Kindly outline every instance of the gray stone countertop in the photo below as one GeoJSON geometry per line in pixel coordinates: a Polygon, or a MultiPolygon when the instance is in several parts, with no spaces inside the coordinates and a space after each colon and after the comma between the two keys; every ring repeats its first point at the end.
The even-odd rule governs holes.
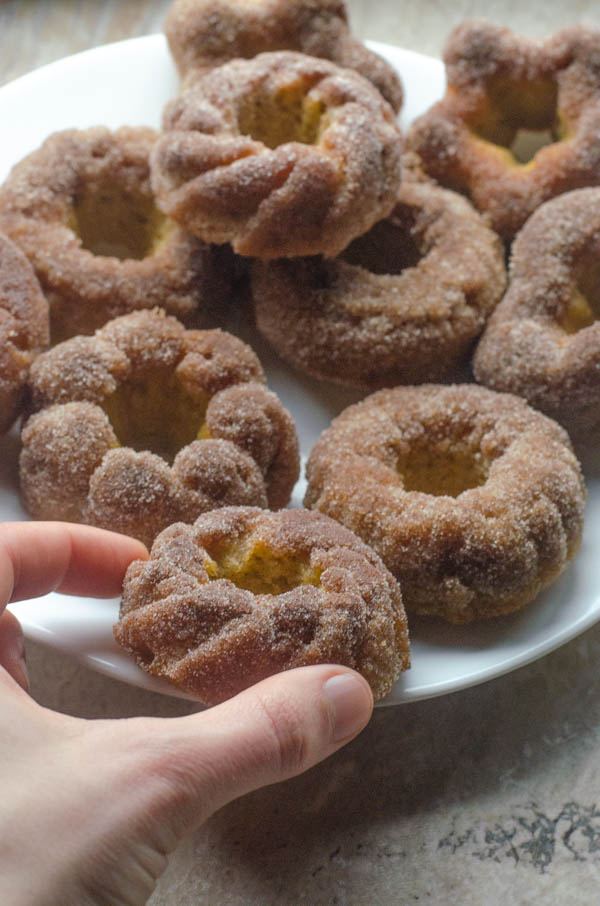
{"type": "MultiPolygon", "coordinates": [[[[418,904],[477,906],[544,904],[586,906],[599,902],[600,832],[600,626],[540,661],[486,684],[437,699],[377,710],[368,728],[356,741],[302,777],[255,793],[226,807],[176,850],[150,902],[154,906],[189,906],[197,904],[276,906],[378,906],[418,904]]],[[[168,4],[162,0],[33,3],[10,0],[0,6],[0,82],[4,82],[50,60],[100,43],[159,30],[168,4]]],[[[438,56],[448,29],[466,17],[485,16],[530,35],[541,35],[575,21],[600,22],[600,7],[584,0],[565,5],[555,0],[533,5],[501,0],[490,3],[426,1],[421,3],[351,0],[349,5],[355,33],[438,56]]],[[[43,705],[86,718],[183,714],[191,709],[185,702],[143,692],[91,672],[32,642],[27,649],[33,694],[43,705]]]]}

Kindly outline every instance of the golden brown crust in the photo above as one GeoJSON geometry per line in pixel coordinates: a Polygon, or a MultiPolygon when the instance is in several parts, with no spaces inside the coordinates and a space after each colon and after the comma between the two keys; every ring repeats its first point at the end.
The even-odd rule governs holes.
{"type": "Polygon", "coordinates": [[[372,388],[447,379],[465,362],[490,313],[504,291],[506,276],[501,242],[469,204],[459,195],[432,185],[403,184],[396,207],[386,220],[375,225],[369,233],[355,241],[336,259],[311,258],[253,263],[251,281],[257,326],[286,361],[312,375],[352,386],[372,388]]]}
{"type": "Polygon", "coordinates": [[[17,164],[0,190],[0,226],[25,253],[33,265],[50,305],[52,339],[56,342],[77,334],[89,334],[108,320],[133,310],[152,308],[159,305],[188,324],[200,326],[214,306],[224,303],[227,285],[217,269],[213,250],[164,218],[155,205],[149,178],[149,155],[158,133],[146,128],[122,128],[112,133],[102,126],[81,131],[69,130],[51,135],[42,146],[17,164]],[[120,229],[122,236],[114,241],[120,229]]]}
{"type": "Polygon", "coordinates": [[[598,439],[600,428],[600,272],[600,188],[589,188],[567,193],[541,206],[524,226],[513,244],[508,291],[492,317],[476,351],[474,369],[477,380],[495,389],[516,393],[564,425],[577,442],[598,439]]]}
{"type": "Polygon", "coordinates": [[[152,154],[153,187],[165,212],[207,242],[231,243],[238,254],[267,258],[323,253],[331,257],[393,208],[400,178],[401,137],[391,108],[368,82],[351,70],[341,69],[329,61],[287,51],[262,54],[251,60],[234,60],[206,74],[166,107],[164,118],[165,135],[158,142],[152,154]]]}
{"type": "Polygon", "coordinates": [[[33,358],[47,346],[49,341],[48,307],[30,264],[20,250],[5,236],[0,233],[0,434],[8,430],[21,411],[25,403],[25,391],[28,371],[33,358]]]}
{"type": "Polygon", "coordinates": [[[406,609],[460,623],[514,611],[528,603],[563,570],[576,551],[581,538],[585,492],[581,470],[566,433],[559,425],[529,407],[521,398],[472,385],[427,385],[384,390],[345,410],[321,436],[308,461],[306,505],[336,518],[371,545],[400,582],[406,609]]]}
{"type": "Polygon", "coordinates": [[[351,35],[345,4],[340,0],[256,0],[241,4],[233,0],[177,0],[171,6],[165,22],[165,31],[171,52],[182,77],[219,66],[234,58],[252,58],[260,53],[281,50],[299,51],[310,56],[328,59],[340,66],[354,69],[372,82],[397,113],[402,106],[402,88],[400,80],[394,69],[382,58],[351,35]]]}
{"type": "Polygon", "coordinates": [[[542,43],[536,43],[488,22],[466,22],[451,33],[444,52],[448,86],[445,97],[414,123],[407,137],[407,150],[416,153],[425,172],[445,186],[466,193],[478,209],[487,213],[494,229],[506,239],[511,239],[538,205],[563,192],[600,183],[600,147],[596,138],[600,129],[600,77],[597,61],[600,50],[600,31],[582,27],[565,28],[542,43]],[[553,132],[554,141],[541,148],[530,162],[520,163],[510,150],[519,129],[553,132]]]}
{"type": "Polygon", "coordinates": [[[148,544],[165,526],[180,520],[191,522],[202,512],[224,505],[239,504],[281,506],[288,502],[300,468],[294,423],[275,395],[264,387],[264,373],[253,351],[241,341],[220,331],[188,331],[175,319],[158,312],[141,311],[110,322],[92,337],[74,337],[37,358],[30,375],[32,408],[36,410],[23,428],[20,467],[21,490],[26,509],[35,518],[84,522],[134,535],[148,544]]]}
{"type": "Polygon", "coordinates": [[[204,514],[192,525],[172,525],[155,540],[148,562],[136,561],[129,568],[124,584],[119,621],[114,630],[116,639],[147,672],[164,676],[208,705],[224,700],[265,677],[282,670],[318,663],[338,663],[357,669],[370,683],[375,699],[387,694],[402,671],[409,667],[409,642],[400,589],[377,555],[353,534],[326,516],[301,510],[286,510],[275,513],[244,507],[229,507],[204,514]]]}

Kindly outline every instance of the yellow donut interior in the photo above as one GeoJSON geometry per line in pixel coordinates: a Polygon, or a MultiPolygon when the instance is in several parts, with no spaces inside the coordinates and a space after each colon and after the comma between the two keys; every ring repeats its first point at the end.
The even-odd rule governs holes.
{"type": "Polygon", "coordinates": [[[487,103],[469,123],[476,137],[503,149],[512,164],[521,165],[531,164],[537,153],[543,147],[566,138],[566,128],[559,115],[557,107],[558,88],[554,79],[548,77],[524,82],[506,78],[496,78],[487,86],[486,97],[487,103]]]}
{"type": "Polygon", "coordinates": [[[582,258],[575,271],[575,280],[569,300],[559,315],[558,320],[559,325],[567,334],[571,335],[590,326],[600,319],[600,257],[592,250],[582,258]]]}
{"type": "Polygon", "coordinates": [[[140,260],[152,255],[167,233],[167,220],[157,207],[151,194],[140,192],[133,193],[123,189],[116,178],[114,183],[89,185],[85,187],[73,206],[69,225],[80,239],[83,248],[99,256],[140,260]]]}
{"type": "Polygon", "coordinates": [[[120,445],[130,447],[138,451],[151,451],[171,463],[181,448],[206,434],[204,425],[206,412],[210,399],[210,394],[191,395],[181,384],[174,373],[155,374],[125,382],[112,394],[103,401],[102,406],[110,421],[120,445]]]}
{"type": "Polygon", "coordinates": [[[463,492],[483,485],[487,480],[490,464],[480,451],[466,444],[441,443],[436,446],[427,447],[416,444],[405,454],[400,456],[397,463],[397,468],[402,480],[405,491],[417,491],[436,496],[446,496],[457,497],[463,492]]]}
{"type": "Polygon", "coordinates": [[[289,591],[301,585],[319,586],[320,582],[321,570],[311,565],[305,557],[289,552],[284,553],[274,550],[263,541],[255,541],[251,543],[232,543],[220,550],[210,550],[211,560],[206,571],[212,579],[227,579],[240,588],[250,591],[255,594],[265,594],[278,595],[289,591]]]}
{"type": "Polygon", "coordinates": [[[345,261],[375,274],[397,275],[407,268],[416,267],[423,256],[424,250],[420,238],[415,229],[416,215],[413,209],[407,204],[399,204],[389,217],[378,222],[365,234],[352,241],[340,256],[345,261]]]}
{"type": "Polygon", "coordinates": [[[307,95],[307,86],[298,81],[280,87],[274,92],[269,91],[266,86],[247,95],[242,99],[238,108],[238,125],[241,133],[248,136],[272,149],[289,142],[298,142],[306,144],[317,144],[323,131],[328,127],[329,119],[324,102],[307,95]]]}

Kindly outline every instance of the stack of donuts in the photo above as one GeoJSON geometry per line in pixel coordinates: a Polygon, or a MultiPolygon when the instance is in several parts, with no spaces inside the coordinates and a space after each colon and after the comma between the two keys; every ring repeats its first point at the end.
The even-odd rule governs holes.
{"type": "Polygon", "coordinates": [[[163,112],[162,129],[100,127],[57,133],[15,167],[0,192],[0,330],[0,431],[21,417],[20,483],[23,501],[32,518],[80,521],[133,534],[151,547],[150,559],[128,569],[115,637],[140,665],[211,704],[280,669],[333,660],[360,670],[378,698],[386,695],[410,661],[406,612],[457,623],[500,617],[528,605],[571,562],[581,539],[586,486],[572,445],[600,431],[600,125],[599,32],[573,27],[537,44],[485,22],[465,23],[451,34],[446,48],[447,88],[445,98],[413,123],[404,141],[396,121],[404,93],[394,69],[352,36],[341,0],[175,0],[164,27],[182,87],[163,112]],[[271,390],[254,350],[217,326],[249,299],[256,327],[296,375],[374,392],[338,415],[307,458],[305,509],[286,509],[301,468],[294,419],[271,390]]]}

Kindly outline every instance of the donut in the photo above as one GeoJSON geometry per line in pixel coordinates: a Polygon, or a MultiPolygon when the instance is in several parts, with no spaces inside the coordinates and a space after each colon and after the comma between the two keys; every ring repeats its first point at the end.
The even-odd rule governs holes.
{"type": "Polygon", "coordinates": [[[166,219],[158,209],[150,186],[149,155],[158,134],[147,128],[122,128],[114,132],[100,126],[83,131],[69,130],[52,134],[43,145],[15,166],[0,191],[0,228],[19,246],[31,262],[50,306],[51,337],[54,344],[77,334],[90,334],[108,320],[131,311],[160,306],[191,326],[202,326],[210,309],[225,300],[226,284],[218,270],[214,251],[166,219]]]}
{"type": "Polygon", "coordinates": [[[493,389],[515,393],[526,398],[530,404],[560,422],[578,443],[600,437],[600,233],[600,188],[586,188],[567,193],[542,205],[525,224],[513,243],[508,290],[494,314],[477,348],[474,360],[474,373],[477,380],[493,389]]]}
{"type": "Polygon", "coordinates": [[[249,507],[228,507],[201,515],[193,525],[175,524],[163,531],[154,542],[149,560],[131,563],[125,578],[119,620],[114,629],[115,638],[146,671],[166,678],[209,705],[220,702],[272,674],[296,667],[321,663],[343,664],[359,671],[370,683],[375,699],[386,695],[401,672],[409,667],[409,645],[406,621],[399,586],[376,554],[349,531],[324,515],[300,510],[283,510],[276,513],[249,507]]]}
{"type": "Polygon", "coordinates": [[[298,51],[310,56],[328,59],[340,66],[353,69],[372,82],[396,112],[401,109],[403,96],[401,82],[393,67],[351,35],[345,3],[340,0],[256,0],[241,4],[233,0],[176,0],[170,8],[165,23],[165,32],[172,55],[182,78],[188,77],[223,64],[234,58],[251,58],[263,52],[282,50],[298,51]]]}
{"type": "Polygon", "coordinates": [[[522,608],[561,573],[578,548],[582,531],[585,490],[580,466],[564,429],[517,397],[471,384],[431,385],[385,389],[346,409],[321,436],[308,458],[306,505],[335,518],[372,546],[400,582],[406,611],[459,623],[506,614],[522,608]]]}
{"type": "Polygon", "coordinates": [[[393,212],[348,246],[337,259],[314,257],[252,264],[251,283],[257,326],[283,359],[309,374],[343,384],[369,388],[442,380],[456,374],[469,358],[474,342],[503,292],[506,278],[503,247],[497,235],[490,230],[469,203],[457,194],[430,184],[402,184],[393,212]]]}
{"type": "Polygon", "coordinates": [[[0,434],[7,431],[20,413],[25,403],[25,391],[28,372],[33,358],[47,346],[49,341],[48,307],[32,268],[24,254],[5,236],[0,233],[0,434]]]}
{"type": "Polygon", "coordinates": [[[156,144],[151,157],[153,188],[165,213],[206,242],[231,243],[236,253],[265,259],[323,253],[331,257],[393,209],[400,179],[401,136],[392,110],[372,85],[352,70],[341,69],[331,62],[288,51],[261,54],[251,60],[237,59],[210,71],[165,107],[163,136],[156,144]]]}
{"type": "Polygon", "coordinates": [[[407,137],[406,147],[426,174],[449,188],[465,193],[478,209],[488,214],[492,227],[506,240],[510,240],[541,203],[570,190],[600,183],[600,69],[597,62],[600,51],[600,30],[581,27],[566,28],[539,44],[488,22],[465,22],[451,33],[444,52],[448,86],[444,98],[414,122],[407,137]]]}
{"type": "Polygon", "coordinates": [[[133,535],[148,545],[163,528],[177,521],[192,522],[200,513],[224,505],[243,504],[275,508],[286,505],[299,472],[298,444],[293,420],[274,394],[266,389],[264,373],[256,356],[241,340],[218,330],[185,330],[179,321],[159,311],[140,311],[112,320],[92,336],[73,337],[38,357],[29,373],[33,413],[23,427],[19,478],[24,505],[33,518],[82,522],[133,535]]]}

